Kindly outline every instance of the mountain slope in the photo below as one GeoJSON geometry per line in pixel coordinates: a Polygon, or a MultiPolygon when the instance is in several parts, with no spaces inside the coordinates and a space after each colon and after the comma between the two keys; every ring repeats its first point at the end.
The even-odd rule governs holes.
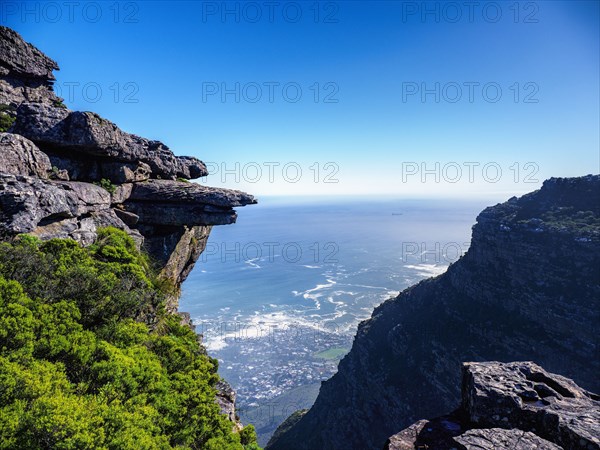
{"type": "Polygon", "coordinates": [[[375,309],[371,318],[360,323],[351,352],[340,363],[338,373],[323,384],[314,406],[296,423],[269,443],[267,449],[381,449],[388,437],[419,419],[438,416],[459,406],[461,361],[499,361],[532,360],[548,370],[571,378],[585,388],[597,392],[600,386],[597,375],[600,371],[597,328],[600,318],[600,175],[579,178],[547,180],[540,190],[486,209],[480,214],[473,229],[471,246],[467,253],[443,274],[415,285],[375,309]]]}

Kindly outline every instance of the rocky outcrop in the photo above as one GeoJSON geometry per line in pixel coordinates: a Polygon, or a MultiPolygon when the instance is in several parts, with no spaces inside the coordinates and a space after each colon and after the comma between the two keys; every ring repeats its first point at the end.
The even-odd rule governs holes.
{"type": "Polygon", "coordinates": [[[505,364],[493,362],[489,363],[468,363],[463,366],[462,403],[471,423],[479,427],[517,428],[526,431],[533,432],[565,448],[577,448],[600,449],[600,397],[581,388],[571,380],[562,376],[547,372],[539,366],[530,362],[505,364]]]}
{"type": "Polygon", "coordinates": [[[468,431],[453,440],[459,445],[456,446],[458,450],[529,450],[533,449],[538,450],[560,450],[563,448],[545,440],[530,432],[524,432],[520,430],[508,430],[496,428],[482,430],[477,429],[468,431]]]}
{"type": "Polygon", "coordinates": [[[91,112],[75,112],[41,103],[22,103],[16,111],[16,120],[11,131],[26,137],[34,142],[48,153],[55,156],[59,169],[69,170],[71,164],[80,166],[93,160],[97,167],[93,174],[77,171],[77,175],[86,178],[107,178],[114,182],[137,181],[133,179],[112,178],[115,162],[128,163],[128,167],[135,172],[142,163],[142,172],[153,178],[175,179],[180,178],[193,179],[208,175],[205,164],[195,158],[175,156],[166,145],[159,141],[153,141],[122,131],[113,123],[91,112]],[[105,163],[110,166],[105,170],[105,163]]]}
{"type": "Polygon", "coordinates": [[[5,239],[24,233],[33,234],[43,239],[58,238],[71,238],[85,245],[91,245],[97,236],[96,232],[99,227],[113,226],[124,230],[141,245],[143,239],[139,232],[128,227],[115,213],[111,207],[111,196],[104,188],[88,183],[61,181],[54,181],[30,177],[0,173],[0,236],[5,239]]]}
{"type": "Polygon", "coordinates": [[[59,70],[56,62],[49,58],[31,44],[24,42],[18,33],[6,27],[0,26],[0,104],[10,106],[13,110],[24,102],[46,102],[50,104],[60,104],[62,100],[54,94],[52,87],[54,81],[53,70],[59,70]]]}
{"type": "MultiPolygon", "coordinates": [[[[143,246],[165,279],[170,280],[177,289],[191,271],[199,256],[205,248],[212,226],[235,223],[237,216],[233,208],[257,203],[252,196],[238,191],[206,187],[186,181],[208,175],[204,163],[197,158],[175,155],[165,144],[122,131],[113,123],[91,112],[69,111],[54,93],[52,85],[57,64],[9,28],[0,27],[0,131],[9,131],[0,133],[0,239],[7,240],[25,232],[43,239],[71,238],[86,246],[96,241],[98,228],[110,226],[125,230],[139,246],[143,246]]],[[[242,427],[235,413],[235,392],[222,380],[216,387],[216,401],[238,431],[242,427]]],[[[176,288],[165,306],[168,312],[177,313],[179,292],[176,288]]],[[[189,315],[181,313],[182,322],[193,328],[189,315]]]]}
{"type": "Polygon", "coordinates": [[[216,398],[222,414],[226,415],[229,419],[231,421],[236,424],[237,429],[240,430],[242,427],[239,421],[239,418],[236,413],[235,407],[236,397],[236,393],[230,385],[225,380],[221,380],[215,385],[216,393],[216,398]]]}
{"type": "MultiPolygon", "coordinates": [[[[164,276],[178,286],[185,280],[205,246],[212,226],[234,223],[237,217],[233,208],[255,203],[253,196],[237,191],[207,187],[185,181],[207,175],[205,164],[197,158],[175,155],[165,144],[122,131],[113,123],[91,112],[69,111],[53,93],[53,71],[58,69],[57,64],[9,28],[0,26],[0,114],[9,115],[14,122],[6,133],[0,133],[0,235],[5,240],[22,233],[29,233],[44,239],[57,237],[74,239],[85,245],[93,244],[99,227],[113,226],[124,230],[146,249],[164,276]]],[[[172,312],[177,311],[177,296],[176,292],[167,307],[172,312]]]]}
{"type": "Polygon", "coordinates": [[[463,364],[462,387],[462,399],[460,407],[451,414],[430,420],[422,420],[390,437],[385,446],[385,450],[411,450],[420,448],[437,449],[525,450],[536,449],[600,449],[600,397],[577,386],[572,380],[547,372],[539,366],[530,362],[501,363],[497,362],[479,363],[467,363],[463,364]]]}
{"type": "Polygon", "coordinates": [[[31,176],[37,177],[42,179],[47,178],[52,169],[48,156],[42,152],[30,141],[22,136],[8,133],[0,133],[0,153],[2,156],[0,159],[0,173],[31,176]]]}
{"type": "MultiPolygon", "coordinates": [[[[585,388],[596,392],[600,391],[597,325],[600,318],[600,175],[547,180],[540,190],[486,209],[479,216],[473,229],[471,246],[466,254],[443,274],[415,285],[375,309],[371,318],[360,324],[351,351],[339,364],[338,373],[322,384],[316,403],[296,424],[268,444],[269,449],[338,449],[342,448],[381,449],[389,436],[420,419],[439,416],[456,408],[460,401],[460,368],[463,361],[513,361],[532,360],[550,371],[570,378],[585,388]]],[[[502,427],[501,423],[489,423],[493,427],[502,427]]]]}

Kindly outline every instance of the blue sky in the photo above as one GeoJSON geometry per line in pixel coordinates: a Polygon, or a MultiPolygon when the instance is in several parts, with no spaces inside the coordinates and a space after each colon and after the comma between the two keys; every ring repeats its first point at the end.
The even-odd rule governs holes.
{"type": "Polygon", "coordinates": [[[214,174],[202,183],[241,189],[260,195],[306,194],[331,195],[384,194],[404,196],[476,196],[499,197],[530,191],[550,176],[574,176],[600,172],[599,9],[598,1],[480,2],[277,2],[74,2],[4,2],[0,8],[0,19],[58,62],[57,87],[69,108],[96,111],[125,130],[165,142],[177,154],[195,155],[208,163],[214,174]]]}

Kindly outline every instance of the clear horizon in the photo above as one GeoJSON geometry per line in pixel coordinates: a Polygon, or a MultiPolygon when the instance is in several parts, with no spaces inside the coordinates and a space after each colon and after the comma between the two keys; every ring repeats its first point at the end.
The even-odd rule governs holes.
{"type": "Polygon", "coordinates": [[[485,2],[473,10],[455,2],[357,2],[283,3],[271,10],[265,2],[71,2],[5,2],[0,9],[0,20],[58,62],[56,89],[70,109],[95,111],[124,130],[166,143],[176,154],[200,157],[213,172],[203,184],[245,190],[256,195],[381,195],[452,197],[518,195],[538,189],[546,178],[577,176],[600,172],[599,2],[553,1],[502,3],[485,2]]]}

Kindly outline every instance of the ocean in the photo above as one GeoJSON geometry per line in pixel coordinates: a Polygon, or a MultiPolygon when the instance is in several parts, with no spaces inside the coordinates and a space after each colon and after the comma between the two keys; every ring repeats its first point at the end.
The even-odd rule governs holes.
{"type": "Polygon", "coordinates": [[[240,208],[236,225],[214,227],[206,249],[184,285],[179,310],[189,312],[211,356],[219,359],[219,373],[236,389],[239,413],[243,421],[255,423],[262,446],[279,423],[295,410],[310,407],[316,397],[320,382],[334,375],[339,361],[350,348],[358,323],[370,316],[374,307],[420,280],[442,273],[468,249],[472,226],[479,211],[486,206],[486,201],[422,200],[379,198],[344,199],[274,198],[259,199],[259,204],[240,208]]]}

